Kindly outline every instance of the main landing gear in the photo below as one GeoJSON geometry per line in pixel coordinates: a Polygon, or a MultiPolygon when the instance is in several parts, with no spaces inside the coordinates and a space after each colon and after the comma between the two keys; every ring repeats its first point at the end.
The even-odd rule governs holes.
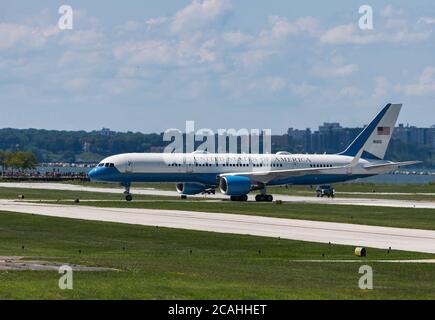
{"type": "Polygon", "coordinates": [[[259,194],[255,196],[255,200],[258,202],[271,202],[273,201],[273,197],[272,195],[264,194],[259,194]]]}
{"type": "Polygon", "coordinates": [[[125,191],[123,192],[125,196],[125,200],[129,202],[132,201],[133,198],[131,194],[130,193],[130,183],[128,183],[123,185],[125,189],[125,191]]]}
{"type": "Polygon", "coordinates": [[[262,187],[258,190],[260,190],[260,194],[259,194],[255,196],[255,200],[258,202],[272,202],[273,200],[273,196],[266,193],[266,187],[264,184],[263,186],[259,186],[262,187]]]}
{"type": "Polygon", "coordinates": [[[242,195],[240,196],[231,196],[230,199],[232,201],[242,201],[244,202],[248,200],[248,196],[246,195],[242,195]]]}

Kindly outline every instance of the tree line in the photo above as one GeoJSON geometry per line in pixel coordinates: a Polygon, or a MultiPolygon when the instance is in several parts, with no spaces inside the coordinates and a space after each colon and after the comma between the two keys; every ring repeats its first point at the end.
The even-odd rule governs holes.
{"type": "Polygon", "coordinates": [[[3,151],[0,150],[0,166],[3,171],[10,169],[19,169],[23,170],[30,169],[35,169],[38,164],[38,161],[35,155],[31,152],[19,151],[15,152],[3,151]]]}
{"type": "Polygon", "coordinates": [[[145,134],[137,132],[111,132],[107,135],[103,134],[99,131],[85,132],[87,131],[67,131],[36,129],[21,129],[5,128],[0,130],[0,150],[15,151],[28,151],[33,153],[40,162],[98,162],[103,158],[113,154],[131,152],[149,152],[153,147],[165,145],[161,134],[145,134]]]}

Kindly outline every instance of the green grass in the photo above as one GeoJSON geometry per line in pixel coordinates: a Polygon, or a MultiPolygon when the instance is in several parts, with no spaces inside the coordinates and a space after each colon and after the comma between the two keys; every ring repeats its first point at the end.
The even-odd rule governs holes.
{"type": "Polygon", "coordinates": [[[74,290],[60,290],[57,285],[60,275],[56,272],[42,271],[0,271],[0,299],[435,299],[435,268],[428,264],[369,263],[366,259],[397,259],[434,258],[434,255],[392,251],[389,255],[385,250],[368,249],[368,256],[357,263],[311,263],[293,261],[305,259],[355,259],[352,247],[312,243],[251,236],[225,234],[76,220],[0,212],[0,255],[49,256],[55,261],[116,268],[120,272],[74,272],[74,290]],[[364,264],[368,264],[374,268],[374,290],[360,290],[357,286],[360,275],[357,270],[364,264]]]}
{"type": "MultiPolygon", "coordinates": [[[[284,218],[347,223],[422,229],[435,230],[435,209],[401,208],[361,206],[308,204],[298,203],[285,203],[281,204],[271,203],[261,203],[249,202],[245,203],[225,201],[211,202],[198,201],[192,202],[175,201],[145,202],[106,201],[102,202],[96,201],[89,201],[78,205],[85,205],[101,207],[142,208],[197,211],[229,213],[284,218]]],[[[60,202],[66,204],[74,204],[71,202],[60,202]]]]}

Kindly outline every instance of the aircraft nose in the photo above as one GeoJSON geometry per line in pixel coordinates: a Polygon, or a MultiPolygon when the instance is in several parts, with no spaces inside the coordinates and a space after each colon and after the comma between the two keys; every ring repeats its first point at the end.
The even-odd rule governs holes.
{"type": "Polygon", "coordinates": [[[97,169],[95,168],[91,169],[88,173],[88,177],[91,179],[94,179],[96,177],[97,173],[97,169]]]}
{"type": "Polygon", "coordinates": [[[98,180],[96,179],[101,178],[101,174],[104,172],[101,172],[101,168],[93,168],[92,170],[88,172],[88,175],[89,179],[94,180],[98,180]]]}

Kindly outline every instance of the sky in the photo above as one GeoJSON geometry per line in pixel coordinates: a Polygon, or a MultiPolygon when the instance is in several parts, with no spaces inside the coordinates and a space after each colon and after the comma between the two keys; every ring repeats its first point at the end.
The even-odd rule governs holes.
{"type": "Polygon", "coordinates": [[[161,132],[170,128],[185,129],[185,121],[195,121],[195,129],[244,128],[272,129],[273,134],[285,132],[289,127],[314,129],[324,122],[337,122],[350,127],[365,125],[387,103],[404,103],[398,122],[427,127],[435,124],[435,4],[434,0],[410,1],[339,1],[235,0],[83,1],[79,0],[13,1],[0,1],[0,127],[57,129],[66,130],[95,130],[104,127],[119,131],[161,132]],[[73,10],[73,29],[63,30],[58,27],[61,5],[69,5],[73,10]],[[364,30],[359,27],[360,5],[369,5],[373,10],[373,29],[364,30]]]}

